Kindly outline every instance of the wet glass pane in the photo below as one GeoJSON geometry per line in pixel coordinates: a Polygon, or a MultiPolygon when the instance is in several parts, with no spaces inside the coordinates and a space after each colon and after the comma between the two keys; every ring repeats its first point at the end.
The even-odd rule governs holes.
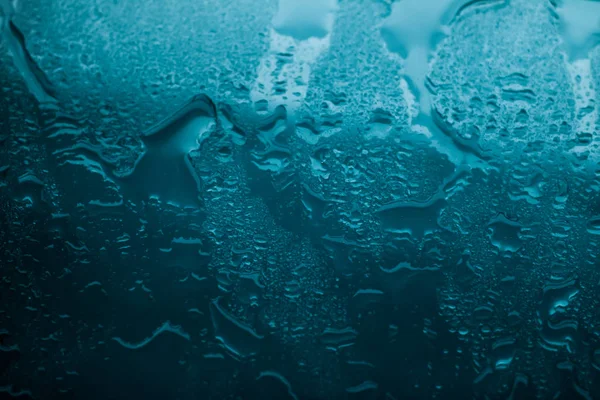
{"type": "Polygon", "coordinates": [[[600,118],[596,104],[600,99],[600,1],[585,0],[0,0],[0,399],[425,399],[600,399],[600,118]]]}

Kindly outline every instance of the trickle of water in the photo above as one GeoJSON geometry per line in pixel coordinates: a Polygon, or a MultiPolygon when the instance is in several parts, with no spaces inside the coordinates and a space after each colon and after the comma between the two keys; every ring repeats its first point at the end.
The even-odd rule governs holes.
{"type": "Polygon", "coordinates": [[[13,7],[13,3],[9,0],[2,0],[0,3],[0,9],[2,13],[0,16],[1,36],[3,41],[11,53],[15,67],[19,70],[29,90],[35,97],[40,104],[54,104],[56,101],[53,87],[43,71],[38,66],[27,49],[24,36],[12,20],[15,11],[13,7]]]}
{"type": "Polygon", "coordinates": [[[259,352],[263,336],[258,334],[250,327],[244,324],[228,313],[219,303],[219,297],[210,303],[210,313],[216,338],[220,341],[224,348],[233,355],[240,358],[244,358],[252,356],[259,352]]]}
{"type": "Polygon", "coordinates": [[[337,9],[337,0],[310,0],[306,1],[294,0],[279,0],[278,10],[272,21],[273,26],[270,32],[270,39],[269,50],[260,61],[257,72],[257,77],[249,97],[257,105],[267,101],[267,110],[283,103],[294,110],[301,105],[307,93],[311,70],[312,66],[321,54],[329,48],[329,39],[334,23],[334,16],[337,9]]]}
{"type": "Polygon", "coordinates": [[[429,62],[433,52],[440,41],[450,33],[450,25],[454,20],[470,10],[483,6],[487,7],[492,6],[504,5],[506,1],[472,0],[405,0],[396,2],[392,6],[392,12],[382,26],[382,35],[390,51],[397,53],[404,59],[404,67],[403,71],[409,81],[409,85],[421,105],[421,113],[429,114],[431,105],[430,93],[426,86],[426,80],[429,70],[429,62]]]}
{"type": "Polygon", "coordinates": [[[571,60],[576,60],[582,58],[588,58],[589,51],[600,43],[600,3],[593,0],[558,0],[556,3],[556,13],[559,19],[561,31],[568,55],[571,60]]]}

